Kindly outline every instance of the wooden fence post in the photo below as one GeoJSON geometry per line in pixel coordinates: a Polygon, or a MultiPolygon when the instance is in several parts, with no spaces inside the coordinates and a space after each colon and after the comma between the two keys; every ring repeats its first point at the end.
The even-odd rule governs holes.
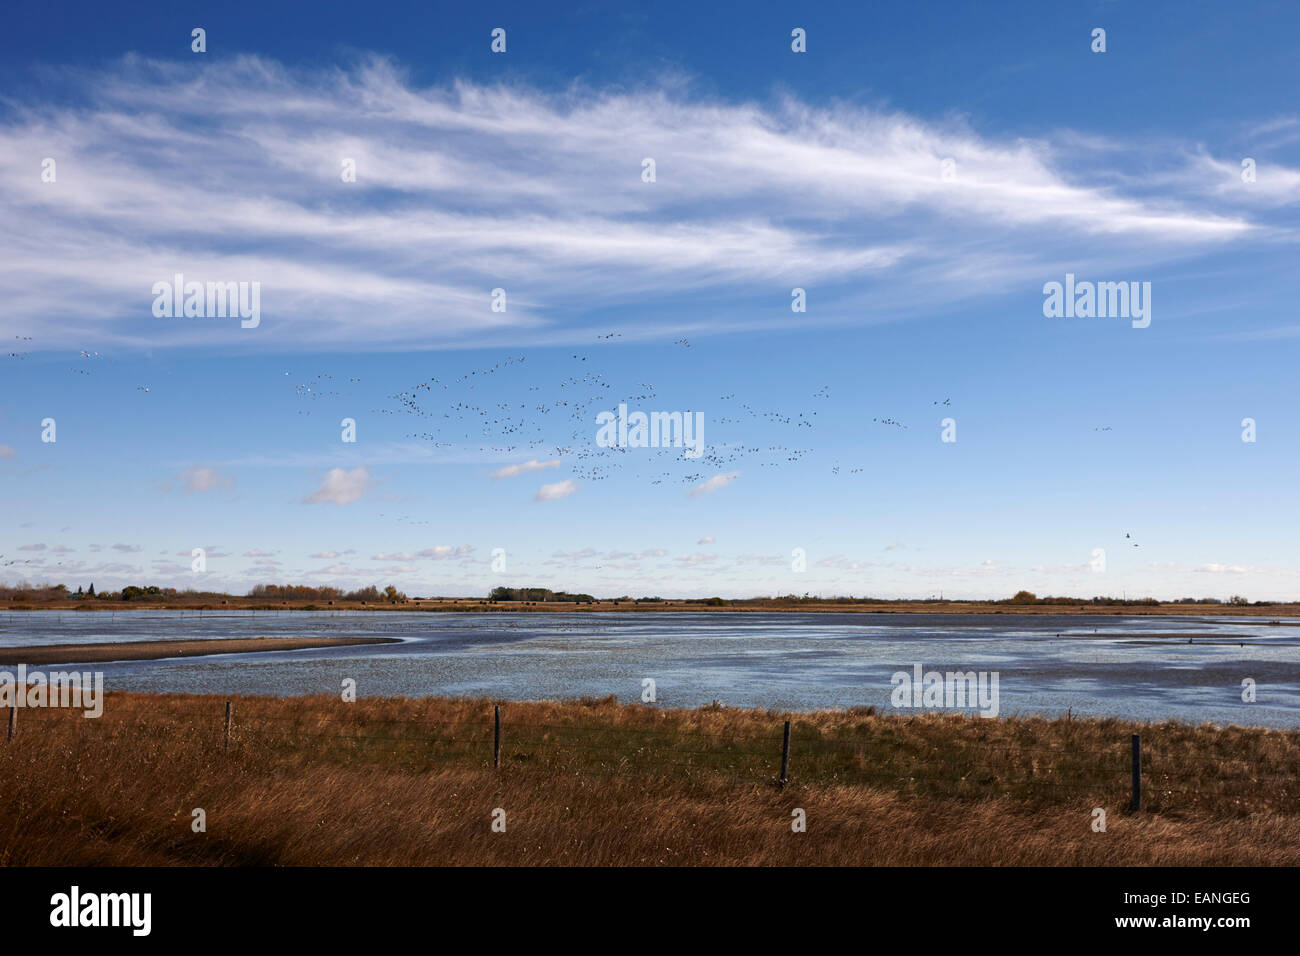
{"type": "Polygon", "coordinates": [[[11,741],[15,737],[16,731],[17,708],[16,703],[11,705],[9,714],[7,739],[11,741]]]}
{"type": "Polygon", "coordinates": [[[1140,735],[1133,733],[1131,741],[1132,753],[1131,762],[1132,786],[1131,811],[1135,812],[1141,810],[1141,748],[1140,735]]]}
{"type": "Polygon", "coordinates": [[[227,750],[230,742],[231,721],[232,715],[232,706],[231,701],[227,700],[225,704],[225,729],[224,745],[227,750]]]}
{"type": "Polygon", "coordinates": [[[788,772],[791,722],[787,719],[784,723],[783,743],[779,784],[783,787],[788,779],[788,772]]]}
{"type": "Polygon", "coordinates": [[[494,705],[494,745],[493,750],[494,754],[493,763],[494,768],[498,768],[500,760],[501,730],[501,718],[499,705],[494,705]]]}

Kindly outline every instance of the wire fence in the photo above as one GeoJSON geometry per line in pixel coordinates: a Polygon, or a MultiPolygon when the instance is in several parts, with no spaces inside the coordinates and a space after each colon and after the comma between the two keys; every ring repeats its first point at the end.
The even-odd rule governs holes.
{"type": "Polygon", "coordinates": [[[751,717],[741,725],[706,727],[708,715],[671,724],[658,711],[635,719],[593,714],[572,720],[538,720],[525,704],[513,721],[509,707],[462,708],[442,717],[423,717],[384,706],[285,704],[270,714],[266,701],[165,698],[146,710],[138,706],[125,713],[108,708],[100,720],[83,720],[80,712],[51,708],[9,708],[8,745],[21,747],[27,738],[75,741],[84,746],[183,738],[233,759],[361,761],[419,771],[441,767],[536,768],[555,773],[677,775],[721,775],[754,783],[862,786],[933,797],[981,799],[1003,796],[1039,802],[1085,801],[1157,812],[1202,808],[1300,813],[1300,734],[1264,734],[1250,747],[1191,728],[1180,737],[1155,727],[1144,740],[1123,734],[1110,747],[1093,732],[1090,741],[1003,738],[983,740],[978,730],[954,725],[924,734],[889,716],[828,727],[798,718],[757,727],[751,717]]]}

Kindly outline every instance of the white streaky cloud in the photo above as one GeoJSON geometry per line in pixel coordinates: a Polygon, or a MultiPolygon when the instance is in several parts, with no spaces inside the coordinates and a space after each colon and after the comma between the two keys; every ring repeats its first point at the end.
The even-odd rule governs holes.
{"type": "Polygon", "coordinates": [[[1270,207],[1279,207],[1300,203],[1300,170],[1265,161],[1256,161],[1253,182],[1243,182],[1241,159],[1220,159],[1200,152],[1188,165],[1186,173],[1181,177],[1181,183],[1189,188],[1195,185],[1219,197],[1230,197],[1243,204],[1270,207]]]}
{"type": "Polygon", "coordinates": [[[560,458],[546,461],[539,461],[534,459],[524,463],[505,466],[492,474],[493,481],[551,468],[558,467],[562,464],[560,458]]]}
{"type": "Polygon", "coordinates": [[[534,501],[548,501],[562,499],[574,493],[578,487],[577,482],[572,479],[567,479],[561,482],[542,485],[534,497],[534,501]]]}
{"type": "Polygon", "coordinates": [[[710,545],[715,543],[715,540],[713,536],[706,536],[701,538],[697,541],[697,545],[710,545]]]}
{"type": "Polygon", "coordinates": [[[305,499],[303,503],[317,503],[326,502],[338,505],[347,505],[361,498],[374,484],[373,479],[364,467],[359,467],[351,471],[336,468],[329,471],[319,489],[305,499]]]}
{"type": "MultiPolygon", "coordinates": [[[[869,287],[880,300],[906,301],[915,290],[953,302],[1059,272],[1059,262],[1094,259],[1115,265],[1176,259],[1261,231],[1234,201],[1174,175],[1151,189],[1138,146],[1100,142],[1080,150],[1056,140],[986,136],[970,127],[847,103],[733,102],[701,97],[682,84],[610,91],[460,83],[417,87],[391,62],[373,57],[350,69],[306,70],[247,55],[211,64],[130,57],[73,77],[78,103],[16,101],[0,120],[0,200],[8,226],[0,236],[0,319],[20,333],[40,333],[40,348],[101,342],[137,349],[217,343],[232,347],[411,349],[485,342],[574,341],[585,317],[603,308],[703,290],[727,299],[717,326],[737,329],[759,322],[751,305],[816,282],[820,302],[813,321],[861,321],[862,310],[837,301],[836,289],[869,287]],[[178,273],[192,281],[260,281],[262,321],[255,333],[234,320],[154,318],[152,287],[178,273]],[[1134,172],[1100,181],[1083,155],[1105,148],[1134,172]],[[58,180],[47,184],[31,172],[32,156],[56,157],[58,180]],[[656,157],[658,183],[641,183],[640,159],[656,157]],[[507,311],[491,311],[488,289],[507,288],[507,311]],[[342,159],[356,160],[357,182],[341,181],[342,159]],[[952,156],[957,175],[945,182],[940,164],[952,156]],[[203,177],[195,177],[192,156],[202,152],[203,177]]],[[[1287,171],[1272,170],[1265,190],[1291,196],[1287,171]]]]}
{"type": "Polygon", "coordinates": [[[742,474],[738,471],[719,474],[707,479],[696,486],[688,493],[689,497],[697,497],[715,492],[731,483],[742,474]]]}

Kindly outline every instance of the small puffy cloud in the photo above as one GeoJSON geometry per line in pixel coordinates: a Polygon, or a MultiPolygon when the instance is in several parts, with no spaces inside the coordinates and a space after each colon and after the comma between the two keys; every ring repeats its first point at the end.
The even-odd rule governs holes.
{"type": "Polygon", "coordinates": [[[112,545],[112,550],[124,553],[138,553],[142,551],[144,547],[137,545],[130,545],[122,543],[119,543],[112,545]]]}
{"type": "Polygon", "coordinates": [[[19,547],[18,551],[38,552],[47,550],[47,546],[43,543],[36,543],[19,547]]]}
{"type": "Polygon", "coordinates": [[[15,457],[17,453],[13,447],[6,445],[0,445],[0,459],[3,459],[15,457]]]}
{"type": "Polygon", "coordinates": [[[365,467],[359,467],[351,471],[335,468],[329,471],[319,489],[311,495],[304,499],[304,503],[313,503],[326,502],[342,505],[350,504],[363,496],[375,483],[365,467]]]}
{"type": "Polygon", "coordinates": [[[712,493],[728,485],[742,474],[738,471],[716,475],[702,482],[689,492],[689,497],[697,497],[712,493]]]}
{"type": "Polygon", "coordinates": [[[276,552],[267,552],[256,548],[243,553],[243,557],[251,557],[255,558],[272,557],[276,552]]]}
{"type": "Polygon", "coordinates": [[[309,556],[312,558],[319,559],[333,559],[339,557],[339,552],[331,550],[320,551],[309,556]]]}
{"type": "Polygon", "coordinates": [[[233,477],[223,476],[216,469],[198,466],[192,466],[181,473],[177,478],[187,492],[196,493],[202,493],[223,488],[234,487],[235,481],[233,477]]]}
{"type": "Polygon", "coordinates": [[[534,496],[534,500],[539,501],[557,500],[573,494],[577,489],[578,485],[574,480],[568,479],[561,482],[543,485],[534,496]]]}
{"type": "Polygon", "coordinates": [[[409,552],[394,552],[392,553],[380,553],[372,556],[372,560],[383,562],[404,562],[413,560],[415,556],[409,552]]]}
{"type": "Polygon", "coordinates": [[[715,543],[715,540],[713,536],[706,536],[701,538],[697,541],[697,545],[710,545],[715,543]]]}
{"type": "Polygon", "coordinates": [[[517,476],[521,474],[557,467],[561,465],[561,460],[556,459],[545,461],[531,460],[521,464],[510,465],[502,468],[491,475],[494,481],[517,476]]]}

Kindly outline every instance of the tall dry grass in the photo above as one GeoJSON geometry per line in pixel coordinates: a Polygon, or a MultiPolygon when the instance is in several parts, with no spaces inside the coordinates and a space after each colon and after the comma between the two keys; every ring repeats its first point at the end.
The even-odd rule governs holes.
{"type": "Polygon", "coordinates": [[[222,698],[112,694],[99,721],[64,711],[20,710],[17,740],[0,744],[0,862],[10,865],[351,865],[355,864],[798,865],[1293,865],[1300,861],[1300,733],[1174,724],[1137,725],[1117,720],[1063,720],[879,715],[867,709],[798,715],[738,709],[661,710],[606,701],[504,704],[502,767],[492,769],[492,703],[483,700],[377,699],[348,704],[332,698],[235,698],[231,743],[225,748],[222,698]],[[1129,734],[1142,733],[1147,785],[1143,812],[1128,814],[1129,734]],[[777,788],[782,722],[793,719],[790,783],[777,788]],[[206,810],[207,833],[192,832],[193,809],[206,810]],[[795,808],[806,811],[807,833],[790,829],[795,808]],[[1096,807],[1107,811],[1106,833],[1091,829],[1096,807]],[[506,811],[506,833],[490,829],[496,808],[506,811]]]}

